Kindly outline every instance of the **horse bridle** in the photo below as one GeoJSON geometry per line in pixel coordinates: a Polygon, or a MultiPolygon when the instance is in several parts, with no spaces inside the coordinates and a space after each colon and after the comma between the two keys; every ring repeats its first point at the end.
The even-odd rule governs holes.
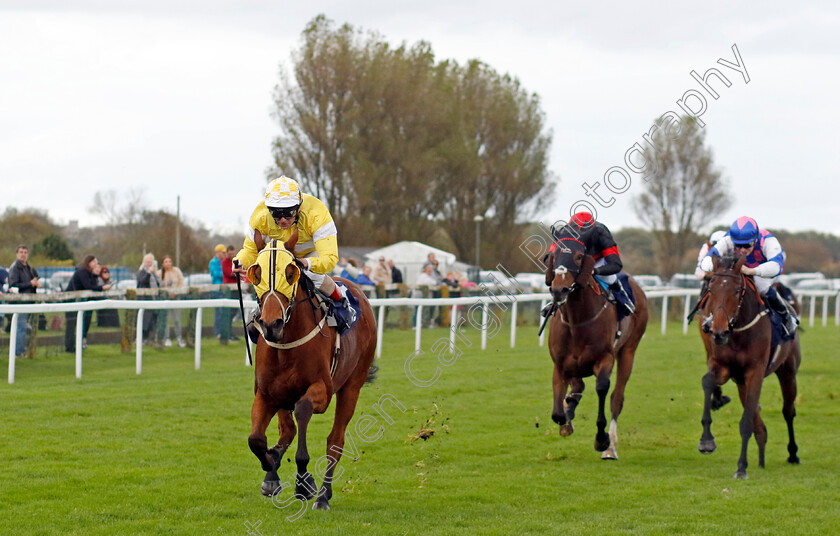
{"type": "MultiPolygon", "coordinates": [[[[294,300],[298,288],[301,275],[292,285],[291,297],[287,308],[284,304],[275,288],[276,274],[276,255],[278,250],[290,254],[294,263],[294,255],[284,248],[277,248],[277,240],[272,240],[271,246],[263,249],[260,254],[266,251],[270,251],[269,282],[269,290],[258,300],[260,311],[266,299],[273,295],[280,304],[283,316],[284,326],[288,324],[291,318],[292,311],[298,304],[312,301],[313,297],[308,291],[306,297],[299,300],[294,300]]],[[[326,323],[327,317],[325,313],[320,321],[306,336],[289,343],[275,343],[267,340],[259,322],[253,323],[262,336],[266,344],[277,349],[290,349],[303,345],[320,333],[326,323]]],[[[313,309],[319,308],[313,305],[313,309]]]]}
{"type": "MultiPolygon", "coordinates": [[[[740,311],[746,294],[746,286],[744,283],[744,276],[741,274],[732,274],[728,273],[714,272],[711,277],[733,277],[739,279],[739,300],[734,314],[731,318],[722,305],[721,305],[709,314],[713,317],[718,310],[722,310],[728,321],[728,327],[730,331],[742,331],[752,326],[753,322],[744,327],[735,329],[734,325],[740,315],[740,311]]],[[[708,285],[711,287],[711,280],[708,285]]]]}
{"type": "Polygon", "coordinates": [[[277,247],[277,239],[271,241],[271,245],[263,249],[258,256],[266,252],[270,253],[269,268],[269,290],[259,299],[260,310],[264,302],[268,297],[274,296],[279,301],[282,312],[284,324],[288,323],[291,317],[292,310],[297,303],[304,300],[294,301],[297,290],[299,279],[292,284],[292,291],[289,300],[289,307],[285,306],[280,298],[280,293],[275,289],[276,275],[276,266],[277,252],[280,251],[286,253],[292,258],[292,262],[294,262],[294,255],[283,247],[277,247]]]}
{"type": "MultiPolygon", "coordinates": [[[[560,322],[571,327],[579,327],[593,322],[599,318],[603,312],[607,309],[609,301],[605,298],[604,304],[598,312],[592,317],[582,322],[575,324],[566,321],[563,317],[562,311],[560,311],[560,322]]],[[[584,287],[578,284],[576,279],[570,286],[565,288],[569,289],[566,298],[578,289],[582,289],[584,287]]],[[[564,266],[562,265],[555,269],[554,273],[561,276],[571,272],[564,266]]],[[[566,299],[561,303],[556,302],[558,311],[566,303],[566,299]]],[[[592,286],[591,282],[587,282],[587,286],[592,286]]]]}

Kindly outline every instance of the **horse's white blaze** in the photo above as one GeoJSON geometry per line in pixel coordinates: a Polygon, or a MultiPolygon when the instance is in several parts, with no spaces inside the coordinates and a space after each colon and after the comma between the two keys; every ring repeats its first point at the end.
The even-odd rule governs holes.
{"type": "Polygon", "coordinates": [[[568,271],[568,270],[565,266],[561,265],[561,266],[555,269],[555,275],[559,275],[560,276],[564,275],[569,272],[568,271]]]}

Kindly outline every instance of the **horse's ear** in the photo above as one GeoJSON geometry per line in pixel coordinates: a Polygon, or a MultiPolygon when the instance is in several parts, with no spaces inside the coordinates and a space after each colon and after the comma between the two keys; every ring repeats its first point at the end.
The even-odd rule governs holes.
{"type": "Polygon", "coordinates": [[[736,273],[740,273],[742,268],[748,258],[745,256],[740,256],[737,260],[733,269],[736,273]]]}
{"type": "Polygon", "coordinates": [[[585,255],[582,260],[581,269],[575,281],[580,285],[585,285],[589,277],[593,275],[595,260],[591,255],[585,255]]]}
{"type": "Polygon", "coordinates": [[[548,253],[544,259],[544,262],[546,266],[546,285],[551,287],[554,277],[554,251],[548,253]]]}
{"type": "Polygon", "coordinates": [[[293,253],[298,240],[298,230],[296,226],[293,231],[291,236],[284,244],[285,249],[290,252],[293,253]]]}
{"type": "Polygon", "coordinates": [[[255,263],[248,268],[246,273],[248,281],[253,285],[258,285],[261,280],[261,266],[255,263]]]}
{"type": "Polygon", "coordinates": [[[717,253],[713,253],[712,256],[713,267],[713,271],[718,271],[718,269],[720,262],[720,257],[717,253]]]}
{"type": "Polygon", "coordinates": [[[291,285],[296,284],[300,277],[300,268],[294,263],[290,263],[285,270],[285,275],[287,282],[291,285]]]}

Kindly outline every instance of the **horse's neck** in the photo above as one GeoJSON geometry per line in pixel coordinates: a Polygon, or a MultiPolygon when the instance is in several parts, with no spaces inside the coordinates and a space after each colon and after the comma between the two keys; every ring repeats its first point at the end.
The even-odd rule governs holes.
{"type": "Polygon", "coordinates": [[[320,318],[313,307],[313,298],[315,303],[318,303],[317,298],[310,297],[305,288],[299,287],[294,297],[293,302],[295,305],[288,326],[295,334],[295,339],[304,336],[319,322],[320,318]]]}
{"type": "Polygon", "coordinates": [[[736,320],[736,325],[745,324],[753,320],[754,317],[760,313],[762,308],[757,287],[744,276],[743,283],[746,291],[743,297],[742,303],[738,318],[736,320]]]}
{"type": "Polygon", "coordinates": [[[595,290],[597,283],[591,275],[585,283],[578,288],[574,293],[569,296],[566,309],[571,321],[586,320],[603,307],[603,299],[595,290]]]}

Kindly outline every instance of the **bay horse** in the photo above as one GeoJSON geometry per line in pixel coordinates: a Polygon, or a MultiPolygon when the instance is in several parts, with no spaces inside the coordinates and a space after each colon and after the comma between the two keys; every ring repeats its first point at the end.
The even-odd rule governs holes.
{"type": "Polygon", "coordinates": [[[702,380],[704,395],[704,407],[701,421],[703,428],[698,450],[705,454],[714,452],[717,446],[711,431],[711,410],[720,408],[720,386],[730,379],[737,384],[743,411],[739,426],[741,438],[741,450],[735,478],[747,478],[747,448],[750,437],[754,434],[758,447],[759,467],[765,467],[766,427],[761,417],[759,401],[764,377],[776,373],[781,387],[783,398],[783,413],[788,429],[788,463],[799,464],[793,426],[797,390],[796,376],[801,360],[798,333],[792,339],[780,345],[771,357],[771,322],[752,277],[741,274],[746,257],[719,257],[715,255],[712,260],[714,268],[701,310],[704,320],[700,325],[701,335],[707,355],[707,371],[702,380]]]}
{"type": "Polygon", "coordinates": [[[295,437],[297,424],[298,443],[295,460],[297,466],[295,494],[307,500],[313,498],[317,489],[314,477],[306,470],[310,459],[307,447],[307,429],[312,415],[326,412],[334,393],[337,400],[333,427],[327,439],[327,458],[329,462],[313,508],[328,510],[334,470],[340,459],[345,439],[345,430],[354,413],[361,387],[367,382],[373,381],[377,367],[373,366],[377,336],[373,311],[364,293],[354,283],[339,279],[355,297],[362,309],[356,324],[339,338],[335,329],[326,323],[326,305],[317,297],[311,280],[301,271],[293,252],[297,233],[284,245],[272,240],[260,253],[256,263],[249,268],[247,274],[257,291],[260,309],[255,325],[260,333],[255,354],[255,396],[251,413],[251,432],[248,439],[250,449],[258,459],[266,475],[261,488],[262,495],[271,496],[279,492],[282,485],[277,472],[284,454],[295,437]],[[267,448],[266,430],[274,414],[278,417],[279,439],[275,447],[267,448]]]}
{"type": "Polygon", "coordinates": [[[636,349],[647,327],[648,315],[647,299],[643,291],[631,277],[630,282],[636,300],[635,312],[622,320],[619,327],[616,309],[593,276],[594,258],[585,254],[584,243],[572,238],[559,238],[557,247],[547,258],[546,283],[550,288],[555,307],[549,330],[549,350],[554,363],[553,380],[554,400],[552,418],[559,426],[560,436],[568,436],[574,432],[573,420],[585,386],[582,378],[595,375],[599,405],[594,449],[602,453],[602,459],[617,460],[617,420],[622,410],[626,385],[631,373],[636,349]],[[608,435],[606,431],[605,402],[610,386],[610,378],[614,365],[617,369],[616,383],[611,396],[611,421],[608,435]],[[621,335],[615,338],[620,327],[621,335]]]}

